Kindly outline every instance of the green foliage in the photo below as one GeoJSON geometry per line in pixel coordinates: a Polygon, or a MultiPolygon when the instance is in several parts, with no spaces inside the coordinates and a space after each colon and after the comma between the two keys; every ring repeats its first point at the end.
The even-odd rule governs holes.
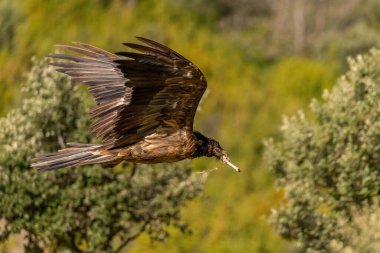
{"type": "MultiPolygon", "coordinates": [[[[195,119],[195,128],[220,141],[223,148],[227,149],[232,160],[244,169],[243,176],[235,174],[231,169],[214,159],[202,158],[192,161],[193,171],[219,168],[209,179],[204,193],[206,197],[191,203],[189,207],[183,210],[184,220],[190,223],[194,233],[190,236],[186,236],[174,229],[170,229],[171,236],[165,244],[151,244],[147,236],[138,237],[137,242],[130,245],[129,252],[190,252],[196,249],[205,252],[214,252],[216,244],[219,251],[262,252],[281,252],[286,243],[273,233],[270,227],[261,217],[270,211],[271,206],[280,199],[271,187],[271,176],[269,172],[260,169],[261,140],[273,127],[261,127],[272,123],[274,119],[268,118],[266,97],[269,92],[266,88],[261,89],[257,77],[257,66],[247,61],[246,52],[251,51],[252,45],[245,51],[239,50],[231,40],[219,34],[212,28],[210,23],[202,23],[196,10],[189,10],[186,5],[170,0],[156,1],[152,0],[140,1],[111,1],[105,6],[91,0],[58,1],[54,0],[43,2],[32,0],[15,0],[19,9],[27,18],[19,24],[16,31],[15,47],[12,53],[4,50],[0,52],[0,64],[3,68],[0,72],[7,74],[0,77],[0,85],[13,92],[16,104],[20,102],[18,92],[21,72],[28,68],[30,56],[43,57],[52,52],[55,44],[66,44],[72,41],[82,41],[115,52],[127,49],[120,42],[134,41],[134,36],[143,36],[163,42],[181,53],[199,66],[205,74],[208,81],[209,93],[195,119]],[[252,118],[252,110],[257,114],[252,118]]],[[[72,142],[81,138],[71,138],[72,142]]],[[[51,143],[58,143],[56,139],[51,143]]],[[[270,87],[266,84],[261,87],[270,87]]]]}
{"type": "Polygon", "coordinates": [[[332,241],[331,248],[333,253],[375,253],[379,252],[380,246],[380,216],[379,207],[380,209],[378,198],[374,202],[369,205],[368,204],[357,208],[352,208],[352,212],[353,218],[349,221],[351,225],[347,225],[347,221],[342,217],[338,217],[338,223],[340,226],[339,232],[347,239],[344,243],[337,241],[332,241]]]}
{"type": "MultiPolygon", "coordinates": [[[[351,236],[343,231],[351,229],[359,229],[358,224],[350,221],[358,214],[354,211],[366,205],[372,206],[374,200],[380,193],[380,174],[379,170],[380,158],[380,107],[379,103],[380,95],[380,50],[371,50],[369,54],[359,56],[355,59],[349,59],[350,69],[340,80],[331,93],[325,92],[323,102],[313,101],[311,108],[317,121],[308,121],[300,111],[296,116],[285,118],[282,127],[283,141],[276,143],[271,139],[266,142],[267,149],[266,156],[270,168],[278,177],[277,183],[285,190],[287,201],[282,207],[273,214],[272,219],[277,229],[284,237],[301,241],[309,249],[324,251],[331,251],[333,243],[356,248],[355,242],[359,245],[358,240],[352,240],[351,236]]],[[[379,252],[379,248],[374,251],[357,251],[360,252],[379,252]]],[[[379,209],[373,208],[375,214],[379,209]]]]}
{"type": "Polygon", "coordinates": [[[335,79],[336,68],[337,64],[333,62],[319,62],[305,58],[297,57],[291,58],[290,57],[279,61],[268,71],[270,76],[267,81],[269,83],[273,83],[277,86],[274,92],[279,92],[278,96],[291,96],[292,99],[303,99],[308,102],[315,94],[321,94],[324,89],[330,87],[333,83],[335,79]],[[328,64],[330,68],[326,69],[326,64],[328,64]]]}
{"type": "Polygon", "coordinates": [[[113,169],[96,166],[90,166],[73,169],[67,169],[46,173],[40,173],[30,168],[30,159],[40,152],[52,152],[58,148],[57,144],[63,145],[67,141],[91,142],[88,130],[89,118],[86,113],[88,109],[85,93],[65,77],[43,62],[34,61],[34,65],[23,88],[24,98],[21,107],[10,111],[5,118],[0,119],[0,144],[2,148],[0,155],[0,218],[5,221],[5,227],[0,233],[0,241],[4,241],[12,234],[23,233],[26,239],[24,244],[26,252],[42,252],[42,249],[69,249],[74,252],[117,252],[145,231],[152,240],[165,240],[168,235],[168,227],[175,227],[184,232],[189,231],[181,219],[180,207],[201,193],[207,173],[200,177],[192,173],[188,162],[170,165],[148,166],[137,166],[134,173],[130,174],[130,166],[122,165],[113,169]]]}
{"type": "MultiPolygon", "coordinates": [[[[17,25],[22,19],[21,15],[19,11],[12,2],[8,0],[4,0],[0,2],[0,49],[11,51],[13,47],[17,25]]],[[[0,108],[0,115],[5,112],[12,98],[12,92],[3,85],[0,85],[0,98],[2,105],[0,108]]],[[[0,82],[4,82],[4,77],[0,74],[0,82]]]]}
{"type": "MultiPolygon", "coordinates": [[[[262,138],[279,135],[277,128],[283,113],[288,114],[306,106],[310,97],[319,96],[322,89],[331,87],[338,72],[346,68],[342,59],[349,53],[359,51],[377,43],[380,23],[378,0],[350,0],[328,1],[315,0],[279,1],[245,0],[232,1],[224,0],[203,1],[149,0],[69,0],[65,1],[51,0],[1,0],[1,4],[7,2],[19,19],[14,25],[13,39],[6,42],[0,49],[0,116],[4,114],[11,108],[22,102],[19,92],[25,70],[30,67],[30,57],[35,56],[41,58],[54,51],[54,44],[67,44],[73,41],[86,42],[114,52],[125,50],[121,42],[134,41],[134,36],[143,36],[163,42],[181,53],[200,67],[207,77],[209,92],[195,120],[195,128],[219,140],[223,148],[227,150],[232,160],[242,168],[242,173],[238,175],[214,159],[201,158],[192,161],[193,170],[205,170],[219,167],[208,179],[203,198],[191,202],[183,212],[183,219],[190,223],[194,233],[190,236],[184,236],[175,229],[169,229],[172,236],[163,244],[157,243],[151,244],[148,236],[142,236],[127,248],[129,252],[213,252],[295,252],[293,244],[281,239],[263,219],[282,198],[282,194],[274,190],[272,173],[266,169],[261,158],[263,150],[262,138]],[[304,53],[295,57],[293,41],[300,23],[294,21],[294,13],[302,11],[302,3],[304,7],[304,53]]],[[[79,141],[89,138],[87,128],[85,132],[71,133],[70,141],[79,141]]],[[[53,139],[52,144],[60,143],[57,139],[53,139]]]]}
{"type": "Polygon", "coordinates": [[[7,46],[7,47],[11,47],[14,41],[15,32],[17,25],[21,20],[21,15],[16,7],[9,0],[5,0],[0,3],[0,47],[7,46]]]}

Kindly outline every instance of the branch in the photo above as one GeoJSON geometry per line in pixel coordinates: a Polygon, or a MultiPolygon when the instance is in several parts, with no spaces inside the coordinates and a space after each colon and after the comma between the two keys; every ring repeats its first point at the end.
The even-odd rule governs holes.
{"type": "Polygon", "coordinates": [[[139,230],[135,235],[129,237],[119,246],[115,252],[116,253],[120,253],[123,248],[129,243],[133,240],[137,238],[145,229],[149,222],[149,220],[147,220],[139,230]]]}
{"type": "Polygon", "coordinates": [[[60,132],[58,135],[58,143],[61,149],[67,148],[66,147],[66,145],[63,137],[60,132]]]}
{"type": "Polygon", "coordinates": [[[131,173],[129,178],[131,179],[135,174],[137,169],[137,164],[135,163],[133,163],[131,173]]]}

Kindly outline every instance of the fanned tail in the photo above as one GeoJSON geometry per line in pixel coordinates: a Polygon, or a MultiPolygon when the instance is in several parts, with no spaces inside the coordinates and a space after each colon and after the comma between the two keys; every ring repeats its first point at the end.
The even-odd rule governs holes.
{"type": "Polygon", "coordinates": [[[58,169],[62,168],[73,167],[78,165],[101,164],[115,164],[120,161],[117,155],[103,148],[102,145],[82,144],[69,144],[70,147],[60,150],[56,153],[50,153],[41,155],[33,159],[31,167],[37,168],[40,171],[46,171],[58,169]]]}

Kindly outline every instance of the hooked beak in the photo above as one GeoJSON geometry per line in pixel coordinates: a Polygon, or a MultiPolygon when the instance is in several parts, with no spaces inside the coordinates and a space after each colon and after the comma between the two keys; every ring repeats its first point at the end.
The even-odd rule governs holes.
{"type": "Polygon", "coordinates": [[[238,172],[240,172],[240,169],[235,165],[230,162],[229,159],[227,155],[223,155],[221,160],[226,164],[230,166],[238,172]]]}

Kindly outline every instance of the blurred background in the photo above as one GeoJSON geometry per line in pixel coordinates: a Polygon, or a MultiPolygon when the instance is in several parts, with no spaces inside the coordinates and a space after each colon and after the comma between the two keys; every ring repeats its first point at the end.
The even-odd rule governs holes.
{"type": "MultiPolygon", "coordinates": [[[[210,174],[202,197],[191,202],[182,212],[193,233],[188,236],[173,230],[169,239],[164,243],[152,243],[144,234],[128,247],[129,252],[296,252],[296,245],[280,238],[265,219],[282,200],[282,192],[275,189],[274,178],[262,160],[264,138],[278,135],[282,114],[292,114],[301,108],[308,112],[308,105],[313,97],[319,98],[325,88],[330,89],[336,80],[347,68],[346,57],[364,52],[380,44],[380,0],[234,0],[187,1],[183,0],[65,0],[0,0],[0,116],[4,115],[13,107],[20,103],[19,87],[31,65],[31,56],[42,58],[54,51],[54,44],[65,44],[75,41],[86,42],[113,52],[125,50],[121,42],[136,42],[135,36],[147,37],[166,44],[192,61],[201,69],[208,79],[208,91],[195,120],[195,127],[206,135],[216,138],[229,153],[232,161],[242,169],[242,174],[236,174],[233,170],[214,160],[202,158],[192,161],[195,171],[220,168],[210,174]]],[[[13,243],[17,248],[17,240],[13,243]]]]}

